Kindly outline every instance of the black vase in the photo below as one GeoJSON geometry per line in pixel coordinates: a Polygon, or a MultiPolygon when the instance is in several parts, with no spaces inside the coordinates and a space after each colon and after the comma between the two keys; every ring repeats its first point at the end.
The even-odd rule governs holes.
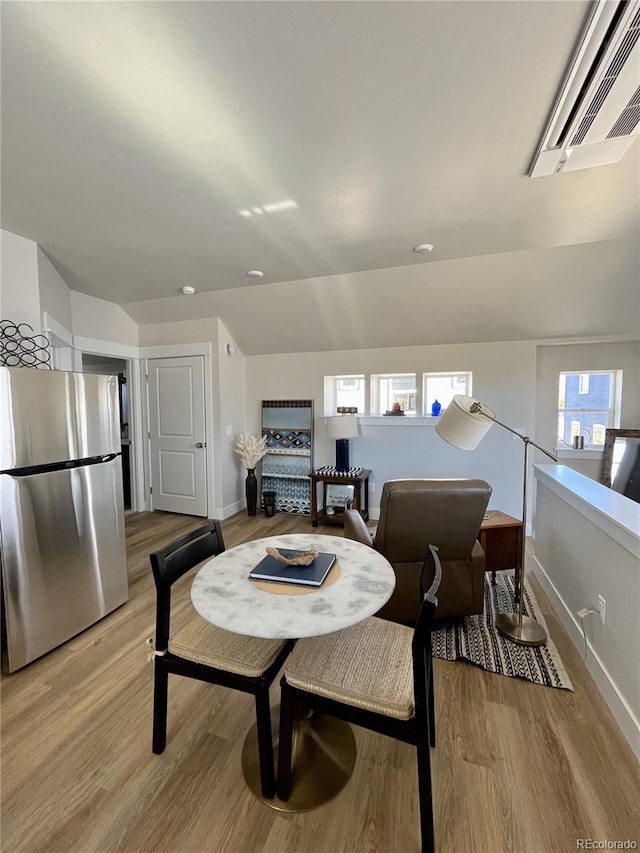
{"type": "Polygon", "coordinates": [[[247,507],[247,512],[248,516],[255,516],[257,511],[257,479],[255,475],[255,469],[247,469],[247,476],[245,482],[245,491],[247,507]]]}

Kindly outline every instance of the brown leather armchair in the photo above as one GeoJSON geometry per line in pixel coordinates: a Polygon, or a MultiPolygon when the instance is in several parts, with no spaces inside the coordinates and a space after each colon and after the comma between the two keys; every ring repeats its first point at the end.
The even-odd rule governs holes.
{"type": "Polygon", "coordinates": [[[442,576],[435,618],[448,618],[483,613],[485,555],[477,539],[483,518],[492,490],[487,482],[478,479],[388,480],[383,487],[379,521],[373,538],[358,511],[349,509],[344,515],[344,537],[370,545],[386,557],[392,565],[396,574],[396,588],[391,598],[377,615],[395,622],[411,625],[415,623],[420,603],[420,575],[428,545],[437,545],[442,566],[442,576]]]}

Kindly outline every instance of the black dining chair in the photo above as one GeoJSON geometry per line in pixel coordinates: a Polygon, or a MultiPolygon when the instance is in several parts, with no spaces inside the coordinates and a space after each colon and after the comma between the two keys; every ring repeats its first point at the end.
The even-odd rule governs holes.
{"type": "Polygon", "coordinates": [[[422,850],[431,853],[435,850],[431,775],[429,746],[435,747],[435,713],[431,645],[432,624],[442,572],[436,547],[430,545],[421,572],[422,602],[414,629],[374,616],[346,629],[322,636],[298,640],[296,647],[287,661],[281,683],[281,699],[277,796],[284,801],[288,800],[295,780],[291,765],[296,708],[307,709],[335,717],[415,746],[417,755],[422,850]]]}
{"type": "Polygon", "coordinates": [[[177,580],[204,560],[216,556],[225,550],[219,521],[213,520],[149,555],[157,594],[154,656],[153,752],[159,754],[165,750],[167,736],[168,676],[174,674],[227,687],[253,695],[255,699],[261,787],[263,797],[272,798],[275,792],[275,778],[269,693],[269,688],[293,647],[293,641],[269,640],[235,634],[212,625],[195,612],[187,624],[172,634],[170,630],[171,612],[171,587],[177,580]]]}

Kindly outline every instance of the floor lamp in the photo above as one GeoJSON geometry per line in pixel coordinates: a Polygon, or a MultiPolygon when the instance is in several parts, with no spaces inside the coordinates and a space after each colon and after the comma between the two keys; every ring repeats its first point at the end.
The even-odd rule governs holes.
{"type": "Polygon", "coordinates": [[[529,646],[540,646],[546,641],[546,632],[537,621],[523,614],[525,550],[526,546],[528,459],[529,446],[532,445],[554,461],[558,461],[556,456],[538,445],[527,436],[521,434],[497,419],[494,412],[485,404],[463,395],[456,395],[439,419],[436,428],[438,435],[453,446],[465,450],[474,450],[494,423],[504,428],[523,441],[524,449],[523,498],[519,596],[518,613],[499,614],[495,623],[497,630],[506,638],[518,644],[529,646]]]}

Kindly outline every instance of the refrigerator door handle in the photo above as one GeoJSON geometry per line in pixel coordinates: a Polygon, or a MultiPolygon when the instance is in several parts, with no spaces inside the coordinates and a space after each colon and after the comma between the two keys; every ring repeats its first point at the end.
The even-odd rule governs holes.
{"type": "Polygon", "coordinates": [[[8,469],[0,471],[0,474],[7,474],[16,478],[28,477],[33,475],[46,474],[61,470],[75,469],[114,460],[120,454],[116,453],[111,454],[95,456],[81,459],[77,459],[21,468],[8,469]]]}

